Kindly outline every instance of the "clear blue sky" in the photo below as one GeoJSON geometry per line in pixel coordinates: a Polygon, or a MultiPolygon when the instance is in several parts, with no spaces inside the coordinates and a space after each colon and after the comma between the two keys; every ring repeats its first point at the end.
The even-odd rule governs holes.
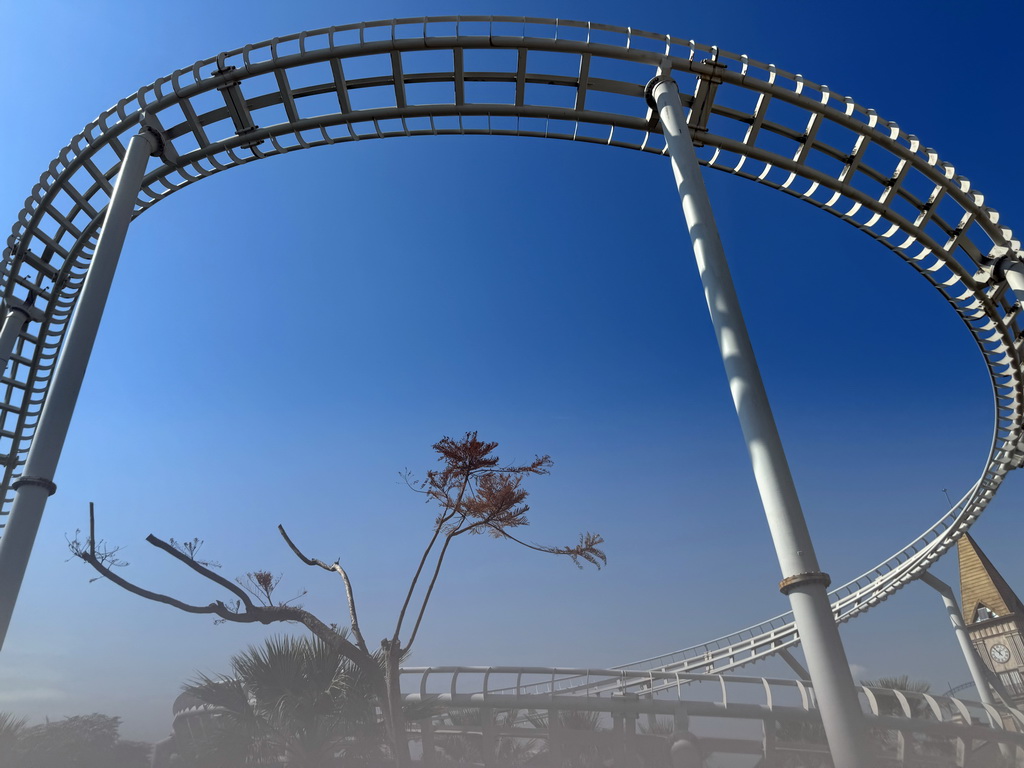
{"type": "MultiPolygon", "coordinates": [[[[605,535],[610,565],[599,573],[487,539],[466,540],[453,554],[411,664],[612,665],[666,652],[741,628],[789,608],[775,587],[779,576],[690,254],[667,161],[621,150],[527,139],[457,137],[360,143],[273,158],[194,185],[140,218],[133,226],[8,641],[0,657],[0,707],[36,718],[100,711],[125,717],[127,735],[154,740],[169,732],[171,700],[192,671],[221,672],[230,654],[273,630],[219,625],[129,596],[67,559],[64,535],[85,524],[89,500],[97,504],[101,534],[124,546],[135,580],[201,601],[219,598],[142,542],[146,534],[207,539],[206,551],[230,575],[261,567],[285,574],[282,590],[309,589],[305,604],[329,619],[344,620],[339,584],[291,559],[274,529],[282,521],[311,554],[349,565],[368,637],[387,635],[433,516],[398,480],[398,470],[431,467],[430,443],[475,428],[509,459],[551,453],[555,473],[534,483],[532,539],[561,544],[587,528],[605,535]]],[[[1011,229],[1024,230],[1017,39],[1024,13],[1016,2],[652,3],[634,8],[611,2],[252,2],[243,11],[210,3],[51,2],[6,5],[0,83],[5,110],[0,208],[11,224],[34,182],[74,133],[118,98],[195,59],[277,35],[360,20],[433,14],[515,14],[584,19],[689,37],[802,73],[900,123],[970,178],[1011,229]]],[[[710,192],[823,567],[840,583],[868,569],[929,525],[980,472],[991,435],[991,396],[980,356],[957,318],[914,272],[870,238],[805,205],[747,182],[709,172],[710,192]],[[894,323],[904,330],[895,341],[883,334],[894,323]]],[[[916,584],[842,631],[858,677],[908,673],[943,690],[968,678],[937,596],[916,584]]],[[[1011,583],[1024,592],[1022,479],[1013,476],[973,532],[1011,583]]],[[[936,572],[955,582],[952,560],[936,572]]]]}

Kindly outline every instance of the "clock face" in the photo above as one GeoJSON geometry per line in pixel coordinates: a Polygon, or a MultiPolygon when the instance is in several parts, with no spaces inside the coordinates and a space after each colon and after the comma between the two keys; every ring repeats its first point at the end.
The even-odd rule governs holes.
{"type": "Polygon", "coordinates": [[[993,660],[998,663],[1007,663],[1010,659],[1010,652],[1006,645],[1000,644],[995,644],[990,649],[990,655],[993,660]]]}

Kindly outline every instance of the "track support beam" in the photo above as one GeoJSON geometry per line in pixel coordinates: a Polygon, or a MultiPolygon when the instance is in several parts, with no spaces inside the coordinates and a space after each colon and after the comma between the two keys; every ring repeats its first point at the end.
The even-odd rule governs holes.
{"type": "Polygon", "coordinates": [[[870,764],[863,714],[827,593],[828,576],[820,570],[742,314],[680,100],[678,87],[665,67],[647,87],[648,101],[660,120],[711,317],[783,576],[780,588],[789,597],[833,759],[836,768],[869,768],[870,764]]]}
{"type": "Polygon", "coordinates": [[[778,651],[778,654],[797,675],[799,680],[809,680],[810,676],[805,667],[803,667],[787,648],[783,648],[778,651]]]}
{"type": "MultiPolygon", "coordinates": [[[[997,702],[988,682],[998,683],[993,673],[989,672],[978,655],[967,630],[965,622],[954,592],[950,586],[928,572],[923,572],[919,579],[940,594],[942,599],[981,702],[986,705],[990,724],[994,728],[998,727],[996,722],[997,702]]],[[[1012,764],[1014,751],[1006,744],[999,744],[1000,754],[1012,764]]],[[[1001,694],[1007,707],[1011,703],[1008,695],[1001,694]]]]}
{"type": "Polygon", "coordinates": [[[47,499],[56,489],[53,480],[121,251],[141,187],[149,157],[160,150],[160,140],[152,131],[144,130],[130,140],[117,181],[113,189],[96,247],[37,426],[21,477],[13,485],[16,495],[0,540],[0,648],[4,641],[47,499]]]}
{"type": "Polygon", "coordinates": [[[989,686],[990,675],[973,646],[953,590],[949,585],[927,572],[923,572],[919,577],[922,582],[938,592],[942,599],[956,636],[981,702],[994,710],[999,706],[989,686]]]}

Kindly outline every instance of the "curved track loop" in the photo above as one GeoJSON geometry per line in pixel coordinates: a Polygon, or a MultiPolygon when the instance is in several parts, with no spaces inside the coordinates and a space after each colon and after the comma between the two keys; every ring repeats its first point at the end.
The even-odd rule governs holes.
{"type": "MultiPolygon", "coordinates": [[[[27,301],[45,312],[44,320],[27,325],[0,385],[0,454],[7,455],[0,516],[10,513],[11,483],[19,476],[51,375],[128,139],[141,127],[159,133],[164,143],[161,157],[150,159],[136,216],[174,192],[215,173],[271,155],[370,138],[456,134],[477,134],[555,138],[664,154],[664,142],[643,98],[644,85],[665,64],[677,80],[703,164],[767,185],[815,205],[869,234],[914,267],[946,300],[974,338],[990,374],[995,406],[993,442],[977,482],[940,520],[887,560],[831,593],[837,621],[846,621],[873,607],[920,574],[953,545],[985,508],[1008,471],[1019,464],[1023,401],[1019,304],[1001,274],[1009,259],[1020,261],[1019,244],[970,183],[914,136],[844,96],[771,65],[671,36],[584,22],[511,17],[436,17],[376,22],[305,32],[222,53],[162,78],[104,112],[62,150],[34,188],[13,229],[1,264],[4,298],[27,301]]],[[[719,672],[744,665],[799,642],[790,613],[723,638],[623,667],[622,672],[646,670],[719,672]]]]}

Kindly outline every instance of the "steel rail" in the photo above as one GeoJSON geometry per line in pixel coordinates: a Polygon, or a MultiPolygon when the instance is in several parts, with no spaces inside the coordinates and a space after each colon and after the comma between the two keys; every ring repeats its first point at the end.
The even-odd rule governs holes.
{"type": "MultiPolygon", "coordinates": [[[[702,147],[701,164],[780,190],[828,212],[873,237],[914,267],[956,312],[975,341],[988,370],[994,399],[994,436],[979,479],[951,509],[913,541],[870,570],[830,592],[837,621],[847,621],[873,607],[921,574],[954,544],[984,510],[1009,470],[1020,465],[1024,402],[1018,299],[1002,275],[1007,266],[1022,263],[1020,244],[969,182],[914,136],[847,97],[772,65],[672,36],[585,22],[516,17],[447,16],[372,22],[302,32],[218,54],[163,77],[105,111],[62,150],[33,189],[13,227],[0,266],[4,302],[39,310],[20,334],[0,385],[1,519],[10,513],[13,485],[20,473],[129,139],[140,127],[161,137],[162,153],[150,162],[135,209],[136,216],[174,192],[221,171],[275,154],[372,138],[468,134],[554,138],[666,154],[660,130],[643,99],[643,86],[663,66],[693,95],[683,97],[694,137],[702,147]],[[508,69],[473,68],[471,59],[479,51],[511,51],[508,69]],[[536,86],[564,91],[563,106],[552,106],[536,86]],[[434,54],[428,68],[409,65],[427,52],[434,54]],[[543,52],[547,60],[531,67],[532,53],[543,52]],[[422,86],[434,89],[426,99],[415,95],[422,86]],[[440,87],[452,98],[435,98],[440,87]]],[[[624,666],[623,670],[655,669],[725,671],[754,661],[799,642],[788,613],[721,638],[624,666]]]]}
{"type": "MultiPolygon", "coordinates": [[[[695,730],[703,753],[761,755],[766,758],[820,751],[823,745],[811,743],[806,734],[786,742],[776,727],[801,723],[821,727],[811,686],[797,680],[657,672],[631,673],[648,680],[650,687],[632,696],[622,670],[525,667],[425,667],[404,669],[402,674],[418,683],[403,696],[409,703],[436,705],[444,709],[478,710],[481,718],[463,724],[440,715],[418,721],[418,737],[427,745],[444,736],[467,735],[530,739],[557,737],[545,727],[562,711],[608,714],[620,723],[611,733],[617,740],[648,736],[635,726],[620,730],[623,719],[647,715],[650,722],[664,716],[674,719],[674,732],[695,730]],[[584,678],[595,682],[584,694],[550,684],[554,681],[584,678]],[[729,729],[694,727],[693,720],[729,723],[729,729]],[[515,686],[491,687],[492,679],[515,678],[515,686]],[[508,712],[515,716],[496,724],[494,712],[508,712]]],[[[977,742],[998,745],[1019,753],[1024,751],[1024,713],[1012,708],[998,708],[952,697],[858,685],[858,698],[871,731],[896,735],[888,753],[878,756],[896,765],[948,765],[940,750],[932,759],[912,748],[900,749],[898,743],[913,744],[915,737],[926,737],[970,753],[977,742]]],[[[609,731],[594,737],[577,732],[578,738],[608,738],[609,731]]]]}

